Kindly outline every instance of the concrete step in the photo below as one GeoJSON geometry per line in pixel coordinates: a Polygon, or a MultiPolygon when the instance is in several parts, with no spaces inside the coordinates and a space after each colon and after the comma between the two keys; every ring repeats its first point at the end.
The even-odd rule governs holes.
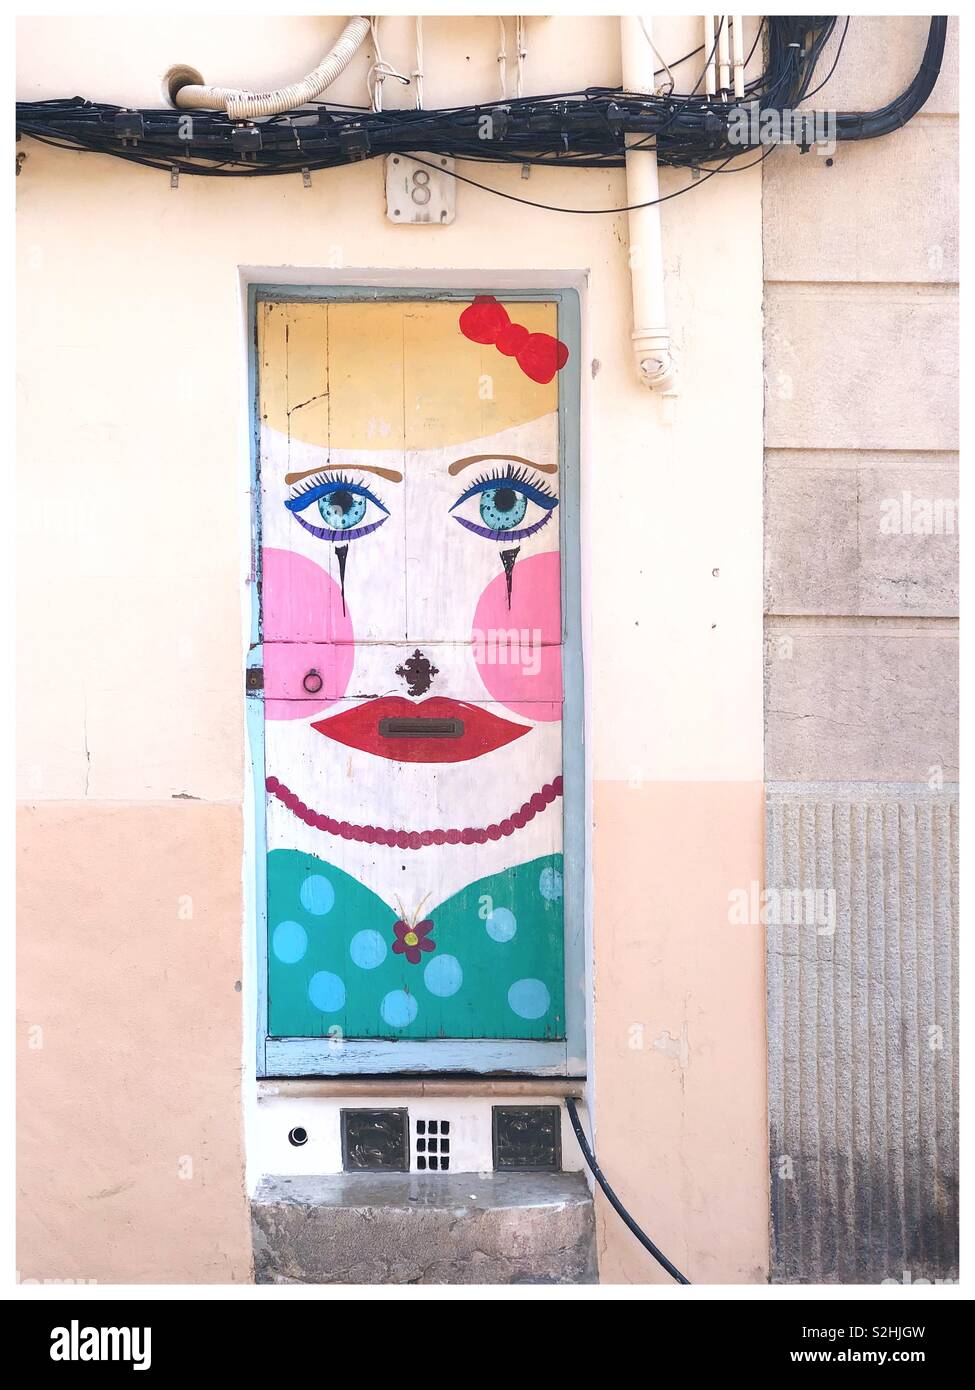
{"type": "Polygon", "coordinates": [[[264,1178],[251,1201],[256,1283],[447,1284],[580,1284],[597,1282],[593,1203],[582,1173],[516,1173],[429,1175],[410,1173],[354,1173],[322,1176],[264,1178]]]}

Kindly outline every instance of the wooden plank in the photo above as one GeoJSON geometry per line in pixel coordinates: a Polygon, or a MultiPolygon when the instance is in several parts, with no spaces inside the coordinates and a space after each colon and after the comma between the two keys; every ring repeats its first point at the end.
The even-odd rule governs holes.
{"type": "Polygon", "coordinates": [[[467,1098],[474,1097],[510,1098],[531,1097],[536,1100],[568,1096],[578,1099],[585,1098],[586,1084],[584,1079],[556,1078],[527,1078],[493,1079],[466,1077],[458,1080],[424,1077],[414,1080],[385,1079],[361,1077],[344,1079],[289,1079],[259,1082],[258,1098],[322,1099],[337,1098],[380,1097],[384,1098],[413,1097],[467,1098]]]}
{"type": "Polygon", "coordinates": [[[337,1036],[332,1039],[268,1039],[266,1051],[266,1075],[276,1077],[319,1075],[324,1076],[380,1075],[390,1073],[401,1075],[433,1075],[452,1070],[496,1075],[529,1073],[542,1076],[578,1075],[585,1069],[581,1058],[568,1056],[564,1041],[545,1041],[436,1039],[399,1041],[346,1039],[337,1036]]]}
{"type": "Polygon", "coordinates": [[[337,699],[372,699],[383,693],[420,698],[448,697],[460,700],[516,706],[562,702],[561,644],[548,642],[542,630],[513,626],[487,631],[478,640],[465,643],[424,642],[421,650],[408,643],[358,644],[352,669],[340,649],[344,644],[318,641],[277,642],[268,647],[263,688],[268,699],[305,701],[321,679],[319,708],[337,699]]]}

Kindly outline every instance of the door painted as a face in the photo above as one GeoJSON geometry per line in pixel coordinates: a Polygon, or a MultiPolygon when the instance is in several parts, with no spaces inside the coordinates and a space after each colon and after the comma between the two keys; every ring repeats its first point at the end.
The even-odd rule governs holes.
{"type": "Polygon", "coordinates": [[[559,373],[566,361],[553,302],[506,302],[483,296],[471,302],[430,300],[261,302],[258,307],[267,882],[268,1034],[276,1038],[557,1040],[564,1037],[562,745],[562,610],[559,493],[559,373]]]}

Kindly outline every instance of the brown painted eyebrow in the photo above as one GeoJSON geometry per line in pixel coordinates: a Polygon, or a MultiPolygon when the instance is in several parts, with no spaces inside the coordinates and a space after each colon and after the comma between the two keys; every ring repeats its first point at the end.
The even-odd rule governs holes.
{"type": "MultiPolygon", "coordinates": [[[[403,477],[402,473],[396,470],[370,465],[357,464],[347,465],[354,471],[361,471],[374,474],[390,482],[397,483],[402,481],[403,477]]],[[[288,486],[328,470],[328,466],[306,470],[301,472],[285,474],[285,481],[288,486]]]]}
{"type": "Polygon", "coordinates": [[[493,460],[517,463],[525,465],[543,473],[557,473],[558,469],[556,464],[539,464],[521,456],[505,455],[491,453],[471,456],[454,461],[448,468],[448,475],[454,476],[470,465],[493,460]]]}

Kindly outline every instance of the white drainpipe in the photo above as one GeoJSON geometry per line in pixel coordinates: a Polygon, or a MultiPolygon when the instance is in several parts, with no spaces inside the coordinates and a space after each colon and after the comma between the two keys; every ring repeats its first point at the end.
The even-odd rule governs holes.
{"type": "MultiPolygon", "coordinates": [[[[659,206],[637,207],[628,214],[633,313],[632,339],[638,373],[642,382],[653,390],[675,396],[677,371],[668,330],[664,289],[664,271],[659,206]]],[[[651,94],[655,91],[654,77],[655,61],[650,18],[645,16],[621,16],[622,83],[624,90],[651,94]]],[[[627,206],[654,203],[659,197],[657,159],[654,149],[628,151],[626,157],[627,206]]],[[[643,137],[627,136],[627,146],[637,142],[643,137]]]]}

